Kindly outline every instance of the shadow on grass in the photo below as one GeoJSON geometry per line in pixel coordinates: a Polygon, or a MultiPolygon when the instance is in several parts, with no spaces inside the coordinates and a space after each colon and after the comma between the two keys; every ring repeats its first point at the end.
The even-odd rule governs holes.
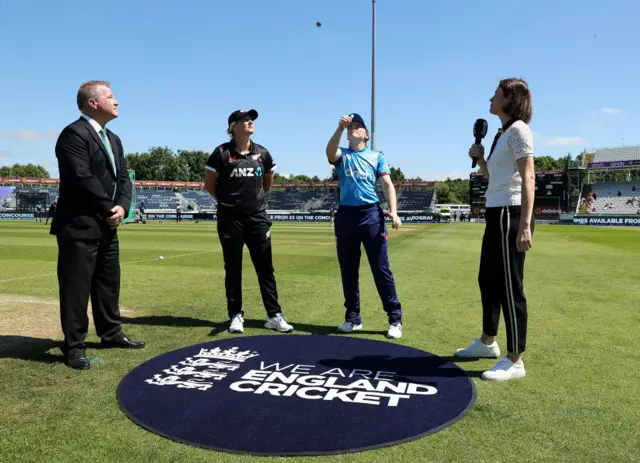
{"type": "MultiPolygon", "coordinates": [[[[404,376],[419,375],[420,372],[438,370],[440,374],[431,376],[452,377],[464,374],[458,369],[440,368],[447,363],[473,362],[479,359],[450,356],[441,357],[429,356],[410,358],[401,358],[378,356],[363,356],[348,360],[328,359],[318,362],[330,368],[351,368],[368,369],[367,364],[374,370],[393,371],[399,376],[395,379],[401,381],[408,380],[404,376]]],[[[32,361],[43,363],[63,363],[63,357],[61,352],[62,342],[56,340],[16,335],[0,335],[0,359],[8,358],[32,361]],[[48,352],[55,348],[55,353],[48,352]]],[[[123,323],[159,326],[214,326],[209,335],[214,337],[228,329],[229,321],[219,322],[213,322],[185,317],[160,316],[152,317],[128,318],[123,319],[123,323]]],[[[332,325],[316,325],[295,323],[295,331],[319,335],[337,334],[336,327],[332,325]]],[[[264,329],[264,320],[250,319],[245,319],[245,328],[264,329]]],[[[370,334],[384,335],[384,331],[363,331],[354,332],[351,336],[370,334]]],[[[467,376],[479,378],[485,370],[478,371],[466,371],[467,376]]],[[[87,349],[101,349],[100,343],[92,342],[86,342],[87,349]]]]}
{"type": "Polygon", "coordinates": [[[417,357],[394,357],[379,355],[358,356],[348,360],[342,359],[325,359],[317,362],[322,365],[331,368],[338,368],[346,370],[364,369],[374,371],[390,371],[395,372],[394,381],[411,382],[430,385],[429,382],[416,381],[416,377],[424,376],[446,378],[462,377],[466,376],[480,378],[485,370],[475,371],[469,371],[458,368],[449,368],[445,366],[459,358],[455,357],[440,357],[433,355],[429,355],[417,357]]]}
{"type": "Polygon", "coordinates": [[[459,357],[455,355],[451,356],[441,356],[439,357],[449,362],[457,363],[474,362],[479,360],[479,358],[475,357],[459,357]]]}
{"type": "MultiPolygon", "coordinates": [[[[32,361],[43,363],[63,363],[63,358],[61,350],[62,342],[50,339],[38,338],[16,335],[0,335],[0,359],[8,358],[32,361]],[[48,352],[52,349],[56,349],[55,354],[48,352]]],[[[99,343],[88,342],[85,346],[89,349],[96,348],[101,348],[99,343]]]]}
{"type": "Polygon", "coordinates": [[[160,326],[175,327],[210,327],[215,325],[214,323],[208,320],[204,320],[190,317],[179,317],[167,315],[157,315],[155,316],[144,316],[132,318],[126,317],[122,317],[122,323],[125,325],[129,324],[132,325],[160,326]]]}
{"type": "MultiPolygon", "coordinates": [[[[122,317],[123,325],[138,325],[155,326],[178,327],[211,327],[212,329],[209,335],[214,337],[226,331],[230,325],[228,320],[220,321],[219,322],[189,317],[179,317],[167,315],[157,315],[155,316],[144,316],[132,318],[128,317],[122,317]]],[[[295,330],[294,333],[305,333],[319,335],[340,334],[336,331],[337,326],[331,325],[317,325],[292,322],[295,330]]],[[[245,319],[244,326],[247,329],[259,329],[264,330],[265,319],[245,319]]],[[[372,331],[362,330],[351,334],[353,336],[373,334],[378,335],[384,335],[387,331],[372,331]]]]}
{"type": "MultiPolygon", "coordinates": [[[[317,325],[300,323],[291,321],[291,323],[294,327],[294,333],[307,333],[315,335],[320,335],[339,334],[335,325],[317,325]]],[[[223,332],[227,331],[230,322],[226,319],[225,321],[212,323],[213,328],[209,335],[214,337],[223,332]]],[[[245,319],[244,324],[244,328],[266,330],[264,326],[266,320],[254,319],[245,319]]],[[[378,335],[386,333],[386,331],[370,331],[362,330],[351,334],[351,336],[355,336],[369,334],[374,334],[378,335]]]]}

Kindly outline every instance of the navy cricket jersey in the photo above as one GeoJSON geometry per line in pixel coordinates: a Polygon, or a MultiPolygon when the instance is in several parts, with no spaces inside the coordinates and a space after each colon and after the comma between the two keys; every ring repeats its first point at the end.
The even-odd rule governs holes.
{"type": "Polygon", "coordinates": [[[249,153],[241,154],[237,151],[234,139],[215,148],[207,161],[205,168],[217,173],[215,190],[217,198],[218,210],[232,211],[248,215],[264,211],[267,207],[266,196],[263,185],[264,174],[274,172],[276,166],[269,151],[262,146],[251,141],[249,153]]]}

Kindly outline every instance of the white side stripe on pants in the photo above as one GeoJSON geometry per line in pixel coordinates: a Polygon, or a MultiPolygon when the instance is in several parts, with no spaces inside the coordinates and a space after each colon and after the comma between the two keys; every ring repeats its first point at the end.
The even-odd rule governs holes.
{"type": "Polygon", "coordinates": [[[516,320],[515,303],[513,293],[510,264],[509,242],[510,220],[510,215],[507,206],[501,209],[500,223],[500,227],[502,238],[502,244],[503,266],[505,277],[505,288],[507,304],[507,309],[509,312],[511,321],[510,326],[512,343],[513,345],[514,353],[518,354],[517,320],[516,320]],[[506,209],[507,213],[506,231],[503,227],[503,217],[506,209]]]}

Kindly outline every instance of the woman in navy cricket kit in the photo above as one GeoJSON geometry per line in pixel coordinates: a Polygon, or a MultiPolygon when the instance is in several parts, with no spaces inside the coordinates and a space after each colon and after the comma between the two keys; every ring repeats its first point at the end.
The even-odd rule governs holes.
{"type": "Polygon", "coordinates": [[[232,333],[244,333],[244,313],[242,309],[242,272],[243,248],[246,243],[257,275],[264,306],[267,312],[266,328],[282,332],[290,332],[294,329],[283,316],[279,302],[272,260],[271,223],[267,214],[266,194],[272,186],[276,165],[269,151],[249,138],[254,134],[254,123],[259,113],[252,109],[248,111],[238,110],[229,115],[227,132],[232,140],[217,147],[210,156],[205,166],[205,189],[217,202],[217,229],[223,252],[227,306],[230,322],[228,331],[232,333]]]}
{"type": "Polygon", "coordinates": [[[479,284],[483,308],[483,333],[466,348],[458,350],[456,354],[461,357],[483,357],[496,358],[501,355],[496,339],[501,307],[505,318],[508,355],[498,361],[494,367],[483,373],[482,378],[491,381],[504,381],[525,376],[525,369],[520,355],[525,351],[527,330],[527,305],[523,287],[523,277],[525,254],[532,246],[532,236],[534,227],[533,210],[535,191],[535,180],[532,133],[528,125],[532,115],[531,93],[526,82],[520,78],[502,79],[491,100],[490,112],[500,118],[502,127],[494,139],[489,156],[485,162],[483,146],[474,144],[469,151],[469,156],[476,159],[481,171],[489,180],[486,196],[486,226],[482,244],[479,278],[479,284]]]}
{"type": "Polygon", "coordinates": [[[384,193],[389,205],[390,211],[387,215],[392,221],[393,228],[398,229],[402,225],[396,210],[396,193],[390,177],[390,172],[382,154],[367,148],[368,131],[362,118],[357,113],[340,118],[338,127],[327,145],[326,152],[329,161],[337,170],[340,194],[340,203],[335,218],[335,233],[346,308],[345,322],[338,327],[338,331],[348,333],[362,329],[358,278],[362,243],[364,246],[377,289],[389,321],[388,337],[398,339],[402,334],[402,313],[387,255],[388,237],[384,217],[376,191],[376,183],[381,177],[384,193]],[[349,148],[340,148],[339,145],[342,134],[348,128],[349,148]]]}

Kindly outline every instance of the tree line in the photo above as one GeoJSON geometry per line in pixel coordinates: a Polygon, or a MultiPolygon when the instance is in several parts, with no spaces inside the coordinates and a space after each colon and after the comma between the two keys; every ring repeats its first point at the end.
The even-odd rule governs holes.
{"type": "MultiPolygon", "coordinates": [[[[174,151],[167,147],[151,147],[147,152],[126,154],[127,167],[135,172],[136,179],[141,180],[176,181],[184,181],[199,182],[203,181],[205,172],[205,165],[210,153],[197,150],[180,150],[174,151]]],[[[461,178],[435,182],[438,203],[467,204],[469,195],[469,178],[461,178]]],[[[31,164],[24,165],[15,164],[11,167],[5,166],[0,167],[0,177],[16,177],[49,178],[50,174],[43,166],[31,164]]],[[[583,160],[584,151],[574,159],[570,153],[566,156],[557,159],[550,156],[541,156],[534,159],[536,171],[559,170],[563,171],[568,169],[572,162],[583,160]]],[[[316,175],[311,177],[306,175],[292,175],[285,177],[276,172],[274,182],[304,183],[308,182],[337,181],[337,173],[332,167],[330,174],[323,178],[316,175]]],[[[394,183],[408,181],[424,181],[419,177],[407,177],[400,167],[390,167],[391,178],[394,183]]]]}
{"type": "Polygon", "coordinates": [[[0,177],[15,177],[38,178],[50,178],[50,174],[43,166],[30,163],[26,165],[22,165],[17,163],[12,166],[0,166],[0,177]]]}
{"type": "MultiPolygon", "coordinates": [[[[203,181],[206,162],[210,153],[202,151],[179,150],[174,153],[169,147],[152,147],[145,153],[131,153],[126,155],[127,167],[135,171],[136,179],[145,180],[178,181],[203,181]]],[[[337,173],[332,167],[329,175],[325,177],[297,174],[286,177],[276,172],[274,178],[274,182],[289,182],[293,183],[337,181],[337,173]]],[[[391,167],[391,177],[394,182],[407,181],[422,181],[421,177],[407,178],[399,167],[391,167]]]]}

